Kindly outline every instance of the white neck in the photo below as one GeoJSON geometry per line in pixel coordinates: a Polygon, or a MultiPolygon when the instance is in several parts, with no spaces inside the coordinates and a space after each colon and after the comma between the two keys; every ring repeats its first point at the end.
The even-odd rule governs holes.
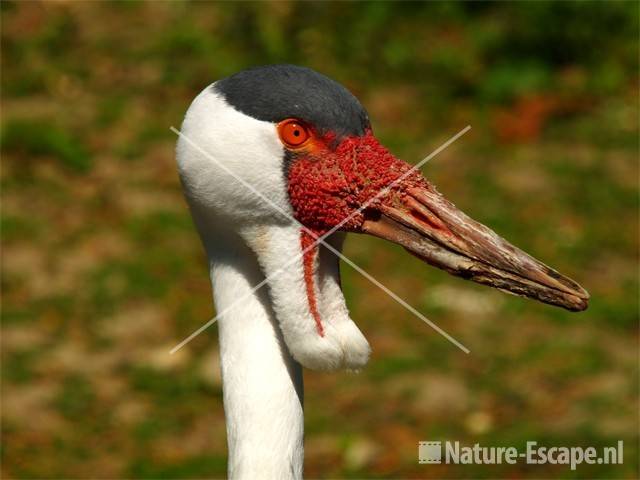
{"type": "Polygon", "coordinates": [[[291,356],[283,340],[268,297],[267,286],[252,293],[252,287],[265,279],[253,254],[234,234],[222,235],[218,226],[214,234],[201,231],[210,262],[210,270],[217,312],[222,313],[218,321],[224,400],[229,452],[228,465],[229,477],[235,479],[275,478],[282,479],[298,479],[302,477],[303,459],[303,384],[301,367],[291,356]]]}

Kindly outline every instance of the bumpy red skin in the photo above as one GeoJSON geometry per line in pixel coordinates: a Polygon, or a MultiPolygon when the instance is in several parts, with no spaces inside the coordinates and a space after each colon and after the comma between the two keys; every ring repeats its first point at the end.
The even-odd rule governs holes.
{"type": "MultiPolygon", "coordinates": [[[[410,170],[412,166],[397,159],[383,146],[377,140],[369,129],[363,136],[347,137],[338,141],[332,133],[315,138],[301,151],[293,152],[293,161],[289,169],[288,191],[295,218],[308,228],[320,234],[327,232],[347,218],[353,215],[339,230],[358,232],[364,220],[364,212],[353,213],[410,170]]],[[[391,204],[399,203],[409,187],[425,186],[425,180],[417,170],[408,174],[380,198],[373,201],[369,206],[374,207],[380,202],[391,204]]]]}
{"type": "Polygon", "coordinates": [[[303,268],[306,291],[309,309],[313,317],[316,324],[316,330],[319,336],[324,337],[324,330],[319,312],[317,306],[317,299],[315,290],[314,271],[314,265],[317,259],[318,247],[315,245],[316,239],[305,230],[301,230],[300,237],[301,248],[303,252],[303,268]]]}
{"type": "MultiPolygon", "coordinates": [[[[368,131],[362,136],[347,137],[338,141],[335,135],[331,133],[321,136],[315,135],[300,149],[291,152],[293,157],[288,176],[288,191],[295,218],[317,237],[340,225],[339,230],[359,232],[365,217],[365,211],[358,211],[363,206],[374,209],[378,203],[400,204],[408,188],[427,185],[418,171],[408,173],[412,166],[397,159],[368,131]],[[389,191],[372,201],[384,189],[390,186],[389,191]]],[[[314,274],[318,250],[315,239],[306,229],[301,229],[300,240],[303,253],[303,269],[309,309],[315,321],[318,335],[324,337],[324,330],[317,306],[314,274]]]]}

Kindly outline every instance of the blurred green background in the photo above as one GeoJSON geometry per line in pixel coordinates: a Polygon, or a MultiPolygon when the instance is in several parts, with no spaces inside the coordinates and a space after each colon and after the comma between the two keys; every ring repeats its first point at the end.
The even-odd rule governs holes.
{"type": "Polygon", "coordinates": [[[638,478],[638,6],[637,2],[359,3],[1,2],[2,11],[2,478],[180,478],[224,477],[227,466],[216,326],[170,357],[169,349],[214,315],[205,258],[183,200],[174,163],[174,133],[192,98],[210,82],[251,65],[286,62],[310,66],[346,84],[367,107],[377,136],[401,158],[415,163],[469,123],[474,129],[424,167],[424,173],[457,205],[527,251],[582,283],[593,295],[589,311],[576,315],[465,282],[423,264],[400,249],[372,238],[349,237],[345,253],[472,350],[467,356],[345,265],[344,285],[350,310],[373,346],[372,360],[361,374],[306,372],[306,477],[499,478],[638,478]],[[543,445],[607,446],[625,440],[624,465],[580,465],[575,472],[559,465],[438,466],[417,464],[418,440],[448,440],[523,448],[528,439],[543,445]]]}

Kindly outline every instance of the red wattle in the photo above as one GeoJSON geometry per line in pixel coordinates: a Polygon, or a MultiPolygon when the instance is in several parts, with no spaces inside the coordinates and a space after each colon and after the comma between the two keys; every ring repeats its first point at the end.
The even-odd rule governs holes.
{"type": "Polygon", "coordinates": [[[309,309],[315,321],[318,334],[324,338],[324,332],[317,306],[317,301],[315,292],[314,269],[314,264],[319,247],[315,243],[316,239],[303,229],[300,230],[300,243],[303,254],[303,270],[309,309]]]}

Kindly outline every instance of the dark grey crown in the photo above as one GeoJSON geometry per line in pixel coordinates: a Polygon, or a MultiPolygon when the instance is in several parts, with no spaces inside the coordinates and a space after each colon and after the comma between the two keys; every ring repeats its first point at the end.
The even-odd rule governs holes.
{"type": "Polygon", "coordinates": [[[339,136],[350,135],[361,136],[370,125],[367,113],[358,100],[343,86],[331,79],[308,68],[291,65],[268,65],[245,70],[216,82],[212,87],[218,93],[222,94],[229,104],[243,113],[259,120],[277,122],[291,117],[303,120],[316,127],[322,133],[333,131],[339,136]]]}

